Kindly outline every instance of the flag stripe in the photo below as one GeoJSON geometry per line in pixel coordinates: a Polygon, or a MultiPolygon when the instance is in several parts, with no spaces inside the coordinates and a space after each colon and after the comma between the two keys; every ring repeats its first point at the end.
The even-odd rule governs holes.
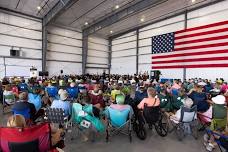
{"type": "Polygon", "coordinates": [[[195,27],[182,30],[176,32],[174,33],[178,34],[182,33],[196,30],[205,29],[209,28],[223,25],[228,24],[228,21],[221,21],[223,22],[219,22],[206,25],[195,27]]]}
{"type": "Polygon", "coordinates": [[[182,65],[168,66],[152,66],[152,69],[168,69],[183,68],[204,68],[219,67],[228,67],[228,64],[202,64],[200,65],[182,65]]]}
{"type": "Polygon", "coordinates": [[[222,32],[220,33],[216,33],[209,35],[204,35],[195,37],[191,37],[177,40],[175,40],[175,43],[186,41],[200,39],[211,37],[219,36],[228,35],[228,32],[222,32]]]}
{"type": "Polygon", "coordinates": [[[171,58],[175,57],[179,57],[184,56],[182,57],[187,56],[193,56],[210,54],[224,53],[228,53],[228,49],[226,50],[217,50],[205,52],[196,52],[188,53],[174,54],[166,56],[161,55],[159,56],[153,56],[150,58],[156,59],[171,58]]]}
{"type": "Polygon", "coordinates": [[[190,50],[191,48],[191,50],[195,49],[204,48],[216,47],[221,46],[228,46],[228,42],[222,42],[224,43],[210,44],[196,46],[186,47],[181,48],[177,48],[173,51],[175,51],[190,50]]]}
{"type": "Polygon", "coordinates": [[[175,43],[176,47],[178,45],[188,44],[195,43],[203,42],[207,41],[205,42],[216,40],[224,39],[228,39],[228,35],[224,35],[222,36],[218,36],[206,38],[199,39],[186,41],[180,42],[175,43]]]}
{"type": "Polygon", "coordinates": [[[228,28],[225,28],[221,29],[213,30],[209,31],[196,33],[187,35],[180,36],[176,36],[175,39],[176,40],[186,38],[199,36],[212,34],[216,33],[227,32],[228,30],[228,28]]]}
{"type": "Polygon", "coordinates": [[[166,53],[155,54],[151,55],[154,57],[161,56],[166,56],[168,57],[169,55],[180,54],[188,53],[203,52],[208,52],[206,51],[210,52],[208,51],[221,50],[228,50],[228,46],[218,46],[220,47],[208,48],[204,48],[189,50],[175,51],[170,52],[166,53]]]}
{"type": "Polygon", "coordinates": [[[163,63],[161,64],[170,63],[178,63],[182,62],[180,63],[187,62],[192,62],[207,61],[211,61],[224,60],[228,60],[228,56],[224,57],[215,57],[201,58],[187,59],[174,60],[162,61],[152,61],[152,64],[160,64],[163,63]]]}

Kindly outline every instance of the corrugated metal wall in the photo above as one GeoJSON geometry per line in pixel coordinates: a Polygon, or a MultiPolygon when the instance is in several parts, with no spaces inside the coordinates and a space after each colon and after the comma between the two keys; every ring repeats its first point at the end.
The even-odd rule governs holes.
{"type": "Polygon", "coordinates": [[[29,76],[31,67],[34,66],[40,70],[41,70],[42,46],[42,24],[40,20],[37,20],[26,17],[18,16],[20,15],[9,14],[5,12],[0,12],[0,77],[9,76],[29,76]],[[10,57],[10,49],[21,50],[21,57],[10,57]]]}
{"type": "Polygon", "coordinates": [[[63,74],[81,74],[82,72],[82,33],[75,31],[70,30],[57,27],[53,26],[49,26],[48,29],[48,42],[47,57],[46,55],[47,61],[47,71],[49,71],[49,75],[58,75],[60,74],[60,70],[63,70],[63,74]]]}

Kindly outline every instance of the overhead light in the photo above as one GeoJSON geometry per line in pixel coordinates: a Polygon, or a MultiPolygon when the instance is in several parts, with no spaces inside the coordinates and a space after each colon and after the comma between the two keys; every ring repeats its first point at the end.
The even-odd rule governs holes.
{"type": "Polygon", "coordinates": [[[88,25],[88,21],[87,23],[86,21],[84,25],[88,25]]]}
{"type": "Polygon", "coordinates": [[[36,7],[38,8],[36,9],[41,10],[41,7],[39,6],[36,7]]]}
{"type": "Polygon", "coordinates": [[[193,3],[197,0],[192,0],[192,4],[193,3]]]}
{"type": "Polygon", "coordinates": [[[145,21],[145,18],[141,18],[140,21],[143,22],[145,21]]]}
{"type": "Polygon", "coordinates": [[[118,9],[119,7],[119,5],[117,5],[116,4],[115,9],[118,9]]]}
{"type": "Polygon", "coordinates": [[[113,32],[114,31],[110,31],[111,35],[113,32]]]}

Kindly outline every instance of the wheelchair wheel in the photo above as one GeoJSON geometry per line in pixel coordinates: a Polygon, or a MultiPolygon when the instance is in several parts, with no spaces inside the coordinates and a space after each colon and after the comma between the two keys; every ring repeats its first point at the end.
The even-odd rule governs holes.
{"type": "Polygon", "coordinates": [[[185,135],[184,132],[184,128],[180,126],[177,126],[175,130],[175,132],[179,141],[183,141],[181,140],[183,139],[185,135]]]}
{"type": "Polygon", "coordinates": [[[140,126],[138,132],[136,132],[138,138],[142,140],[145,140],[147,136],[147,134],[146,130],[144,126],[141,127],[140,126]]]}
{"type": "Polygon", "coordinates": [[[162,137],[163,137],[167,136],[169,128],[167,120],[167,118],[162,115],[161,116],[161,117],[159,121],[157,121],[159,122],[155,124],[155,129],[159,136],[160,135],[162,137]]]}

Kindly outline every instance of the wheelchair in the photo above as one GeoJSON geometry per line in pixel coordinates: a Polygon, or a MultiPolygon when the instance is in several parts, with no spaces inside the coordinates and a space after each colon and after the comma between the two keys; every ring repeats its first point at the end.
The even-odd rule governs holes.
{"type": "Polygon", "coordinates": [[[157,134],[163,137],[167,136],[168,132],[168,123],[166,115],[163,113],[160,107],[161,106],[157,106],[149,107],[145,104],[143,110],[138,111],[136,115],[135,114],[135,119],[133,123],[133,129],[136,133],[137,137],[142,140],[145,140],[147,136],[147,133],[145,125],[146,125],[146,123],[151,131],[154,127],[157,133],[157,134]]]}

